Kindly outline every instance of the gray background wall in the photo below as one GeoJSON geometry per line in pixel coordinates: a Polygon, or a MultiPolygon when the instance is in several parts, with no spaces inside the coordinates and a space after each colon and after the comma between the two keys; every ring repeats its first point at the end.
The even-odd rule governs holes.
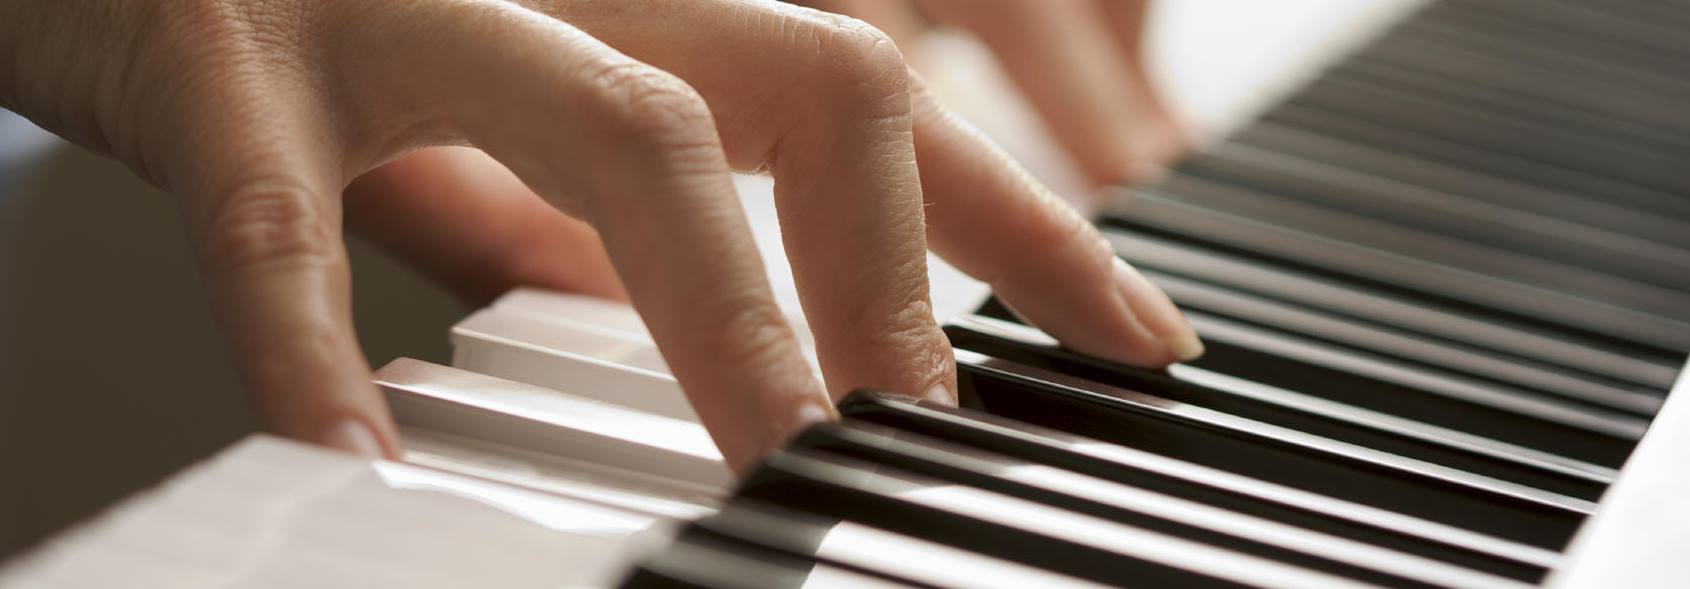
{"type": "MultiPolygon", "coordinates": [[[[0,558],[7,556],[253,431],[253,421],[210,320],[172,198],[134,178],[123,166],[65,145],[0,109],[0,558]]],[[[442,361],[448,357],[447,329],[467,311],[438,289],[364,244],[352,243],[357,324],[368,358],[377,366],[400,355],[442,361]]]]}

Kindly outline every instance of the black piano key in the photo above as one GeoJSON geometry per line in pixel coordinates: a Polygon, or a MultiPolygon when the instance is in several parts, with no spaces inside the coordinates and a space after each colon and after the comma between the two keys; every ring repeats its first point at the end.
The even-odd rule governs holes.
{"type": "Polygon", "coordinates": [[[1351,496],[1364,503],[1547,548],[1561,548],[1594,506],[1590,501],[1507,482],[1215,412],[1122,389],[958,350],[959,394],[966,406],[1105,441],[1137,448],[1323,494],[1351,496]]]}
{"type": "MultiPolygon", "coordinates": [[[[1434,22],[1473,35],[1482,35],[1504,40],[1518,51],[1538,51],[1598,62],[1650,74],[1669,77],[1678,76],[1690,68],[1690,53],[1681,52],[1681,42],[1660,44],[1638,43],[1629,38],[1596,34],[1600,28],[1590,26],[1572,27],[1559,26],[1552,21],[1532,18],[1536,10],[1498,10],[1501,6],[1485,2],[1435,2],[1416,16],[1414,20],[1434,22]]],[[[1641,41],[1658,40],[1645,38],[1641,41]]]]}
{"type": "MultiPolygon", "coordinates": [[[[1150,190],[1186,204],[1219,211],[1257,223],[1271,225],[1283,231],[1295,231],[1375,252],[1374,256],[1401,260],[1404,266],[1412,264],[1481,276],[1521,288],[1534,288],[1629,311],[1661,317],[1690,316],[1690,292],[1646,283],[1527,254],[1483,245],[1319,206],[1237,185],[1174,173],[1150,190]]],[[[1390,269],[1406,277],[1408,268],[1390,269]]]]}
{"type": "MultiPolygon", "coordinates": [[[[1198,366],[1176,366],[1164,373],[1121,365],[1015,337],[1007,328],[988,325],[986,321],[962,319],[946,328],[956,347],[1082,379],[1148,393],[1160,397],[1377,450],[1589,500],[1597,499],[1613,479],[1615,470],[1451,429],[1256,383],[1198,366]]],[[[1354,396],[1377,394],[1365,391],[1354,396]]]]}
{"type": "Polygon", "coordinates": [[[1522,361],[1468,346],[1251,294],[1180,276],[1147,270],[1142,273],[1164,289],[1180,306],[1274,330],[1291,333],[1349,349],[1386,356],[1431,371],[1458,374],[1520,390],[1521,396],[1550,402],[1566,399],[1622,419],[1632,416],[1649,418],[1661,407],[1664,391],[1608,380],[1527,361],[1522,361]]]}
{"type": "Polygon", "coordinates": [[[1671,31],[1677,31],[1673,26],[1690,25],[1690,7],[1686,7],[1682,1],[1636,0],[1613,0],[1597,3],[1588,2],[1588,0],[1551,0],[1544,3],[1546,8],[1573,6],[1623,19],[1633,23],[1662,26],[1671,31]]]}
{"type": "Polygon", "coordinates": [[[841,413],[849,420],[882,425],[1123,484],[1479,570],[1527,581],[1539,580],[1559,558],[1549,551],[1365,505],[1342,498],[1316,494],[1277,484],[987,414],[884,395],[858,391],[841,402],[841,413]]]}
{"type": "Polygon", "coordinates": [[[1402,298],[1380,291],[1333,280],[1287,268],[1270,266],[1192,244],[1113,228],[1104,231],[1119,255],[1137,268],[1212,283],[1291,304],[1319,309],[1502,354],[1519,362],[1538,362],[1607,380],[1628,382],[1655,391],[1668,391],[1675,382],[1683,359],[1652,355],[1635,348],[1618,346],[1566,330],[1552,330],[1508,320],[1504,317],[1402,298]]]}
{"type": "MultiPolygon", "coordinates": [[[[1685,192],[1690,185],[1678,172],[1681,155],[1617,140],[1602,134],[1580,133],[1573,129],[1539,124],[1514,114],[1498,114],[1406,90],[1412,90],[1358,78],[1330,75],[1292,97],[1288,103],[1342,115],[1545,165],[1581,171],[1587,175],[1650,187],[1668,195],[1685,192]]],[[[1675,209],[1670,203],[1659,203],[1657,207],[1675,209]]]]}
{"type": "Polygon", "coordinates": [[[1690,221],[1637,209],[1598,194],[1560,192],[1435,161],[1419,156],[1272,123],[1256,123],[1233,135],[1234,142],[1272,152],[1285,154],[1430,190],[1461,195],[1507,209],[1532,211],[1543,216],[1604,229],[1609,232],[1630,234],[1640,239],[1682,249],[1690,248],[1690,221]]]}
{"type": "Polygon", "coordinates": [[[1532,398],[1519,391],[1431,372],[1376,357],[1200,313],[1188,314],[1203,336],[1216,344],[1212,352],[1190,363],[1194,366],[1241,378],[1253,378],[1277,386],[1406,418],[1485,436],[1581,461],[1617,469],[1648,427],[1646,421],[1574,404],[1554,403],[1532,398]]]}
{"type": "Polygon", "coordinates": [[[1630,20],[1612,8],[1612,3],[1568,2],[1543,2],[1534,0],[1444,0],[1439,3],[1470,12],[1480,12],[1527,23],[1564,34],[1592,38],[1642,49],[1690,57],[1690,45],[1679,30],[1671,27],[1670,23],[1650,20],[1630,20]]]}
{"type": "Polygon", "coordinates": [[[1098,589],[1100,585],[1054,572],[888,531],[859,523],[817,516],[739,497],[714,514],[696,521],[691,531],[708,533],[806,559],[873,576],[917,585],[942,587],[965,586],[987,589],[1020,589],[1026,587],[1045,587],[1071,589],[1098,589]]]}
{"type": "Polygon", "coordinates": [[[1469,49],[1481,53],[1503,57],[1512,61],[1578,77],[1591,83],[1654,93],[1674,98],[1690,97],[1690,82],[1672,74],[1641,68],[1627,62],[1605,61],[1595,56],[1567,53],[1543,44],[1525,43],[1490,30],[1473,30],[1425,19],[1409,19],[1401,23],[1379,43],[1387,44],[1400,37],[1418,38],[1441,44],[1469,49]]]}
{"type": "Polygon", "coordinates": [[[1406,67],[1386,61],[1369,59],[1363,54],[1328,69],[1327,76],[1368,82],[1423,97],[1460,105],[1496,116],[1509,117],[1584,136],[1594,136],[1644,149],[1670,154],[1682,154],[1690,150],[1690,131],[1640,120],[1632,113],[1619,113],[1579,108],[1487,85],[1465,83],[1436,73],[1406,67]]]}
{"type": "Polygon", "coordinates": [[[1587,333],[1603,335],[1616,342],[1627,342],[1667,350],[1690,350],[1690,325],[1680,320],[1613,305],[1474,272],[1265,223],[1232,213],[1194,204],[1150,190],[1138,190],[1104,219],[1108,224],[1156,235],[1183,233],[1186,238],[1229,253],[1393,292],[1402,296],[1462,307],[1478,307],[1494,313],[1568,327],[1587,333]]]}
{"type": "Polygon", "coordinates": [[[1197,503],[1022,460],[984,452],[880,426],[849,422],[812,427],[793,442],[794,447],[826,452],[1026,500],[1044,503],[1060,508],[1361,581],[1392,587],[1477,586],[1515,586],[1515,582],[1430,560],[1197,503]]]}
{"type": "Polygon", "coordinates": [[[1358,63],[1386,63],[1448,79],[1452,85],[1471,85],[1510,94],[1525,102],[1542,102],[1666,128],[1680,133],[1690,131],[1690,115],[1671,98],[1628,87],[1592,83],[1572,75],[1473,50],[1401,35],[1388,36],[1353,56],[1351,60],[1358,63]]]}
{"type": "Polygon", "coordinates": [[[797,449],[772,453],[744,482],[737,496],[848,521],[859,522],[902,534],[1103,583],[1121,586],[1241,587],[1264,584],[1280,586],[1342,586],[1343,580],[1325,574],[1163,534],[993,493],[797,449]]]}
{"type": "MultiPolygon", "coordinates": [[[[1187,365],[1232,378],[1249,380],[1397,418],[1484,437],[1520,449],[1507,454],[1531,456],[1534,462],[1549,462],[1610,480],[1647,428],[1645,421],[1599,415],[1588,407],[1550,403],[1521,396],[1520,392],[1444,376],[1375,357],[1189,310],[1185,315],[1205,342],[1207,353],[1187,365]]],[[[953,340],[968,339],[964,346],[1031,363],[1045,361],[1000,343],[1017,339],[1003,335],[1004,329],[987,330],[989,337],[981,337],[978,330],[961,330],[965,320],[956,319],[950,329],[953,340]]]]}
{"type": "Polygon", "coordinates": [[[1690,202],[1669,190],[1641,183],[1564,167],[1511,154],[1490,150],[1405,128],[1319,109],[1300,104],[1285,104],[1268,111],[1261,120],[1408,154],[1445,164],[1564,192],[1599,196],[1638,209],[1671,216],[1680,220],[1690,219],[1690,202]]]}
{"type": "Polygon", "coordinates": [[[1588,271],[1606,273],[1681,291],[1690,290],[1690,249],[1656,242],[1627,233],[1543,215],[1532,210],[1494,205],[1482,200],[1401,183],[1312,160],[1238,144],[1226,144],[1187,159],[1177,170],[1181,173],[1321,207],[1359,215],[1476,244],[1579,267],[1588,271]]]}
{"type": "Polygon", "coordinates": [[[619,586],[625,589],[781,589],[850,588],[893,589],[917,587],[818,563],[812,560],[761,548],[706,533],[686,530],[662,550],[648,558],[633,569],[619,586]]]}
{"type": "MultiPolygon", "coordinates": [[[[1548,166],[1579,171],[1587,175],[1650,187],[1668,196],[1690,190],[1690,183],[1679,170],[1682,156],[1558,126],[1546,126],[1512,115],[1497,114],[1426,96],[1397,87],[1351,77],[1329,75],[1293,96],[1287,103],[1331,114],[1339,114],[1376,124],[1548,166]]],[[[1656,208],[1677,209],[1672,203],[1656,203],[1656,208]]]]}

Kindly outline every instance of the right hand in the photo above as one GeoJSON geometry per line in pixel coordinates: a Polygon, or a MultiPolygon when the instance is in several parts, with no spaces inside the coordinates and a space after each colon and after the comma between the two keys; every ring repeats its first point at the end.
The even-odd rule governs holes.
{"type": "Polygon", "coordinates": [[[281,434],[372,454],[397,455],[399,441],[351,330],[349,273],[340,236],[343,189],[362,175],[379,205],[350,207],[406,257],[477,285],[524,279],[538,268],[613,266],[621,285],[598,285],[612,295],[625,288],[701,418],[735,468],[743,469],[804,425],[833,415],[830,398],[866,386],[952,400],[956,383],[950,349],[931,312],[924,255],[927,246],[991,285],[1024,315],[1076,349],[1141,365],[1163,365],[1201,349],[1168,298],[1117,259],[1091,225],[928,98],[885,36],[861,22],[772,2],[716,0],[375,0],[93,0],[66,2],[0,2],[0,103],[82,145],[111,154],[179,198],[218,321],[264,425],[281,434]],[[773,298],[728,175],[735,170],[770,170],[795,277],[816,338],[825,384],[815,380],[773,298]],[[425,181],[441,167],[460,166],[461,189],[446,191],[425,181]],[[469,144],[487,153],[429,151],[384,167],[418,148],[469,144]]]}
{"type": "Polygon", "coordinates": [[[864,19],[889,32],[904,46],[925,27],[924,17],[966,30],[990,48],[1007,73],[1036,110],[1056,140],[1090,182],[1098,186],[1127,185],[1154,178],[1162,167],[1183,156],[1192,144],[1186,128],[1150,81],[1144,39],[1147,0],[804,0],[803,4],[864,19]]]}

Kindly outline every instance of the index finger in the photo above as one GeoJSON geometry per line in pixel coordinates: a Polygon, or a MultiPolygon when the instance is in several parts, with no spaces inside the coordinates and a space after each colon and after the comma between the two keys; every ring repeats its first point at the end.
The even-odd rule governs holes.
{"type": "Polygon", "coordinates": [[[167,182],[182,195],[191,240],[195,247],[214,316],[231,349],[238,372],[265,430],[369,456],[396,456],[397,436],[385,403],[369,379],[369,369],[352,328],[349,269],[340,233],[338,163],[306,154],[323,152],[306,131],[322,116],[292,110],[289,103],[267,88],[240,87],[210,90],[244,98],[247,104],[278,104],[261,113],[263,122],[207,117],[186,123],[195,135],[219,140],[192,142],[186,149],[194,153],[171,162],[196,166],[191,170],[166,170],[167,182]],[[269,134],[251,131],[264,128],[277,129],[269,134]]]}
{"type": "Polygon", "coordinates": [[[1116,256],[1111,246],[1086,218],[1035,180],[991,142],[943,108],[919,85],[914,93],[916,152],[922,167],[922,185],[929,204],[929,240],[934,250],[961,270],[990,283],[995,293],[1020,314],[1070,347],[1091,354],[1131,364],[1156,367],[1201,356],[1204,346],[1165,293],[1116,256]]]}
{"type": "Polygon", "coordinates": [[[438,103],[444,127],[495,157],[551,204],[590,223],[602,238],[612,263],[671,369],[729,464],[741,472],[804,425],[832,417],[832,409],[776,303],[736,194],[711,110],[690,86],[674,76],[630,58],[569,24],[505,2],[427,4],[399,15],[379,13],[384,22],[348,27],[365,31],[352,49],[361,58],[346,79],[392,80],[390,97],[429,96],[438,103]],[[385,69],[400,56],[421,68],[398,75],[385,69]],[[402,33],[420,30],[434,33],[426,38],[402,33]]]}

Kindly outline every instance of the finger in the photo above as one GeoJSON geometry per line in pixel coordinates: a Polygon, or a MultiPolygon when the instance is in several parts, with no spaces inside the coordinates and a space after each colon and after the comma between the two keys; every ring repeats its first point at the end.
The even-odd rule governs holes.
{"type": "Polygon", "coordinates": [[[837,398],[859,387],[873,387],[954,403],[957,396],[952,352],[934,317],[927,274],[924,214],[911,125],[906,68],[890,40],[872,29],[848,28],[827,33],[820,51],[851,57],[829,57],[822,62],[836,64],[825,74],[831,99],[804,124],[783,137],[771,168],[784,240],[807,319],[816,337],[818,354],[828,388],[837,398]]]}
{"type": "Polygon", "coordinates": [[[856,388],[871,387],[954,402],[955,370],[949,345],[932,314],[927,277],[920,191],[909,126],[908,79],[900,54],[884,34],[856,20],[772,2],[711,2],[659,3],[663,9],[633,7],[618,15],[580,9],[568,3],[546,3],[547,9],[629,54],[681,76],[701,92],[718,115],[731,164],[740,169],[766,165],[773,174],[783,239],[829,392],[837,398],[856,388]],[[722,55],[732,55],[731,67],[724,67],[722,55]]]}
{"type": "Polygon", "coordinates": [[[1150,0],[1098,0],[1107,17],[1106,21],[1117,48],[1129,68],[1129,77],[1135,88],[1134,95],[1140,98],[1146,110],[1147,127],[1139,132],[1145,143],[1151,146],[1152,162],[1160,164],[1170,163],[1190,150],[1193,142],[1190,131],[1155,83],[1149,64],[1150,51],[1149,40],[1145,33],[1150,0]]]}
{"type": "Polygon", "coordinates": [[[981,135],[937,104],[918,82],[912,98],[915,110],[916,153],[921,165],[922,188],[927,197],[929,238],[935,251],[963,271],[992,284],[993,291],[1028,320],[1078,351],[1132,364],[1154,367],[1199,356],[1204,348],[1167,295],[1115,256],[1109,244],[1084,217],[1042,186],[981,135]]]}
{"type": "Polygon", "coordinates": [[[763,451],[776,447],[800,427],[833,413],[775,302],[732,184],[709,108],[685,82],[619,53],[572,26],[513,5],[489,2],[444,4],[402,13],[414,22],[391,23],[393,14],[370,15],[373,21],[352,26],[395,34],[360,34],[351,54],[375,57],[356,60],[346,79],[373,80],[398,96],[431,96],[448,131],[487,151],[556,207],[589,221],[601,235],[612,262],[679,382],[731,465],[744,471],[763,451]],[[383,66],[402,59],[427,71],[387,72],[383,66]],[[416,30],[432,31],[424,40],[404,33],[416,30]]]}
{"type": "Polygon", "coordinates": [[[1133,67],[1117,49],[1101,10],[1094,0],[1005,0],[990,3],[989,7],[972,0],[928,0],[923,4],[938,21],[957,24],[973,32],[988,45],[1056,138],[1090,180],[1099,185],[1129,183],[1146,173],[1147,164],[1160,164],[1173,156],[1155,134],[1157,126],[1153,111],[1133,78],[1133,67]]]}
{"type": "Polygon", "coordinates": [[[183,155],[164,159],[188,164],[164,171],[165,183],[183,198],[186,219],[217,323],[228,341],[240,375],[263,427],[276,433],[366,455],[394,457],[399,448],[389,412],[369,378],[370,372],[351,326],[349,272],[340,235],[339,162],[332,160],[330,132],[314,122],[327,119],[306,105],[313,101],[289,95],[290,82],[279,75],[272,86],[250,81],[199,91],[207,104],[266,105],[243,109],[226,109],[218,116],[197,117],[182,123],[181,136],[207,139],[183,142],[183,155]]]}
{"type": "Polygon", "coordinates": [[[827,12],[862,19],[888,35],[906,53],[913,48],[912,42],[927,27],[927,23],[913,2],[905,0],[806,0],[796,3],[827,12]]]}
{"type": "Polygon", "coordinates": [[[504,167],[478,150],[458,146],[426,149],[365,174],[348,186],[345,201],[347,226],[453,290],[471,304],[484,305],[514,287],[525,286],[587,294],[615,300],[628,299],[596,231],[582,221],[567,216],[540,198],[504,167]]]}

